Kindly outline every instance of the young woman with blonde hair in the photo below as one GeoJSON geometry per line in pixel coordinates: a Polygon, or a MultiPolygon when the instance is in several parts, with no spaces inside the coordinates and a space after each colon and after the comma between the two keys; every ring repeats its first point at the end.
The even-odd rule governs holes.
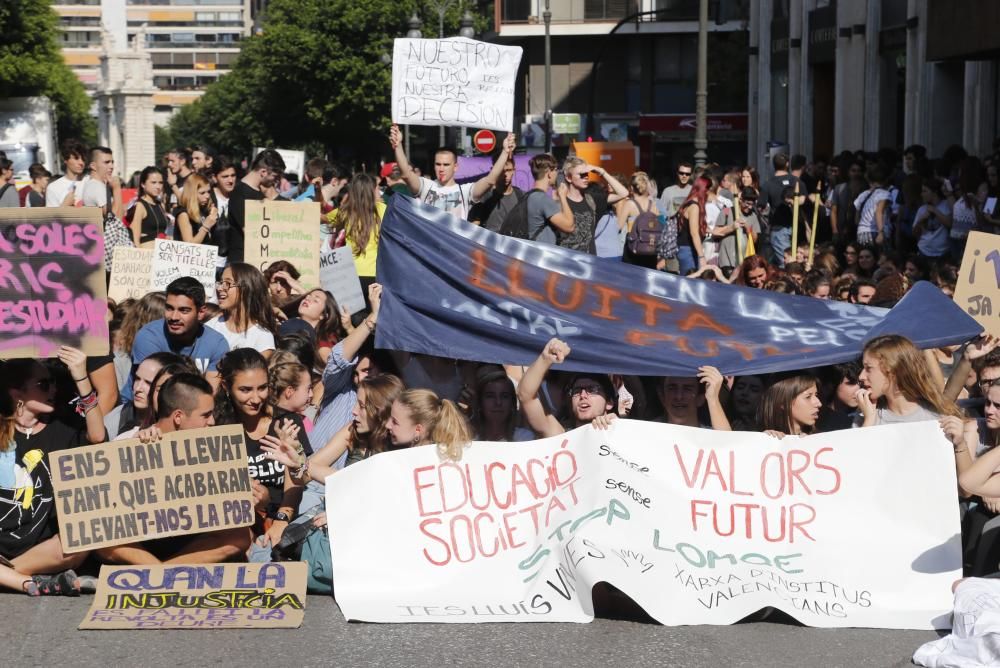
{"type": "Polygon", "coordinates": [[[196,173],[191,173],[185,181],[178,205],[174,211],[175,222],[174,233],[174,240],[197,244],[211,243],[211,231],[218,219],[218,212],[212,200],[212,187],[208,180],[196,173]]]}
{"type": "Polygon", "coordinates": [[[909,339],[898,335],[883,335],[873,339],[865,345],[862,362],[863,367],[859,380],[863,387],[858,393],[859,406],[864,420],[856,421],[855,426],[868,426],[934,420],[947,416],[963,417],[961,410],[949,399],[945,397],[940,384],[935,381],[925,356],[909,339]]]}
{"type": "Polygon", "coordinates": [[[378,192],[378,182],[373,175],[362,172],[354,175],[348,185],[345,197],[341,206],[331,217],[331,226],[334,231],[330,240],[331,248],[336,240],[338,231],[343,230],[347,245],[351,248],[357,272],[362,284],[362,291],[367,294],[367,286],[374,282],[378,245],[381,223],[387,207],[380,199],[378,192]]]}
{"type": "Polygon", "coordinates": [[[403,392],[393,403],[387,425],[390,438],[395,447],[413,447],[426,444],[435,443],[442,458],[453,460],[461,459],[463,449],[472,439],[472,433],[464,416],[455,403],[449,400],[440,398],[432,391],[424,389],[411,389],[403,392]]]}
{"type": "MultiPolygon", "coordinates": [[[[634,172],[628,182],[629,194],[627,198],[619,200],[616,206],[616,216],[619,224],[619,228],[625,230],[626,234],[631,233],[636,224],[646,224],[649,217],[642,215],[648,213],[657,218],[661,233],[665,228],[666,221],[661,217],[656,198],[650,194],[650,179],[647,173],[642,171],[634,172]]],[[[626,263],[655,270],[657,262],[656,252],[648,255],[637,255],[630,250],[627,240],[623,250],[622,260],[626,263]]]]}

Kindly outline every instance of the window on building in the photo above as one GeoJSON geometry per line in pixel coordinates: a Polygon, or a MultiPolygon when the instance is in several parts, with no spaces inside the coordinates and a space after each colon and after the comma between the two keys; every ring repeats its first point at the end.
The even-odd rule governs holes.
{"type": "Polygon", "coordinates": [[[628,0],[584,0],[584,20],[621,19],[628,15],[630,11],[634,11],[634,4],[628,0]]]}

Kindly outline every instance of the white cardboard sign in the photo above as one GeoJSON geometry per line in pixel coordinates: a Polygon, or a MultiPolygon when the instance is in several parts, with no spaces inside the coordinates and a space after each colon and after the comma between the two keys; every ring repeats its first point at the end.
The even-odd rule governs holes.
{"type": "Polygon", "coordinates": [[[519,47],[482,42],[460,37],[444,39],[417,39],[399,38],[394,41],[392,80],[392,119],[394,123],[414,125],[455,126],[511,131],[514,126],[514,103],[515,81],[523,50],[519,47]]]}
{"type": "Polygon", "coordinates": [[[473,443],[458,462],[441,461],[434,446],[384,453],[327,478],[327,512],[338,603],[346,619],[373,622],[589,622],[593,617],[592,586],[604,580],[624,592],[654,618],[666,625],[729,624],[770,605],[813,627],[949,628],[953,584],[962,571],[953,452],[935,422],[900,424],[778,440],[761,433],[723,432],[619,419],[609,432],[586,426],[561,436],[525,443],[473,443]],[[358,498],[371,500],[364,514],[338,512],[358,498]],[[380,494],[370,493],[375,480],[380,494]]]}
{"type": "Polygon", "coordinates": [[[334,249],[324,248],[320,255],[320,283],[323,289],[329,291],[335,298],[338,306],[344,307],[352,314],[365,309],[365,299],[357,272],[351,249],[348,245],[334,249]]]}
{"type": "Polygon", "coordinates": [[[216,266],[218,259],[218,247],[211,245],[189,243],[165,239],[156,239],[153,247],[152,274],[149,291],[162,291],[175,279],[188,276],[196,278],[205,288],[207,301],[215,303],[217,299],[215,287],[216,266]]]}

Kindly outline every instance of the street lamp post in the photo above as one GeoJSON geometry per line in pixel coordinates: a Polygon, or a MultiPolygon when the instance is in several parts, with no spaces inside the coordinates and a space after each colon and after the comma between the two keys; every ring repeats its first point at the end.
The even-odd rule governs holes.
{"type": "Polygon", "coordinates": [[[545,8],[543,13],[544,31],[544,53],[545,59],[544,70],[545,139],[545,149],[546,153],[551,153],[552,137],[552,111],[551,88],[551,48],[550,29],[551,21],[550,0],[545,0],[545,8]]]}
{"type": "Polygon", "coordinates": [[[697,63],[696,103],[696,127],[694,143],[695,148],[694,159],[696,166],[704,166],[707,162],[707,39],[708,17],[708,0],[700,0],[697,63]]]}

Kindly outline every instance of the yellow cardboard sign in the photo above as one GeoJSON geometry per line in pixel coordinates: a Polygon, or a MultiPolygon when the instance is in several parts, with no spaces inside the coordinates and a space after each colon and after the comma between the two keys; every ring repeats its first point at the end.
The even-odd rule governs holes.
{"type": "Polygon", "coordinates": [[[294,265],[301,275],[299,281],[306,289],[320,286],[319,272],[320,268],[320,207],[318,202],[247,201],[245,216],[245,240],[244,261],[264,271],[274,261],[285,260],[294,265]]]}
{"type": "Polygon", "coordinates": [[[954,296],[954,302],[984,327],[987,333],[1000,336],[1000,236],[979,232],[970,232],[959,272],[959,277],[954,296]]]}

